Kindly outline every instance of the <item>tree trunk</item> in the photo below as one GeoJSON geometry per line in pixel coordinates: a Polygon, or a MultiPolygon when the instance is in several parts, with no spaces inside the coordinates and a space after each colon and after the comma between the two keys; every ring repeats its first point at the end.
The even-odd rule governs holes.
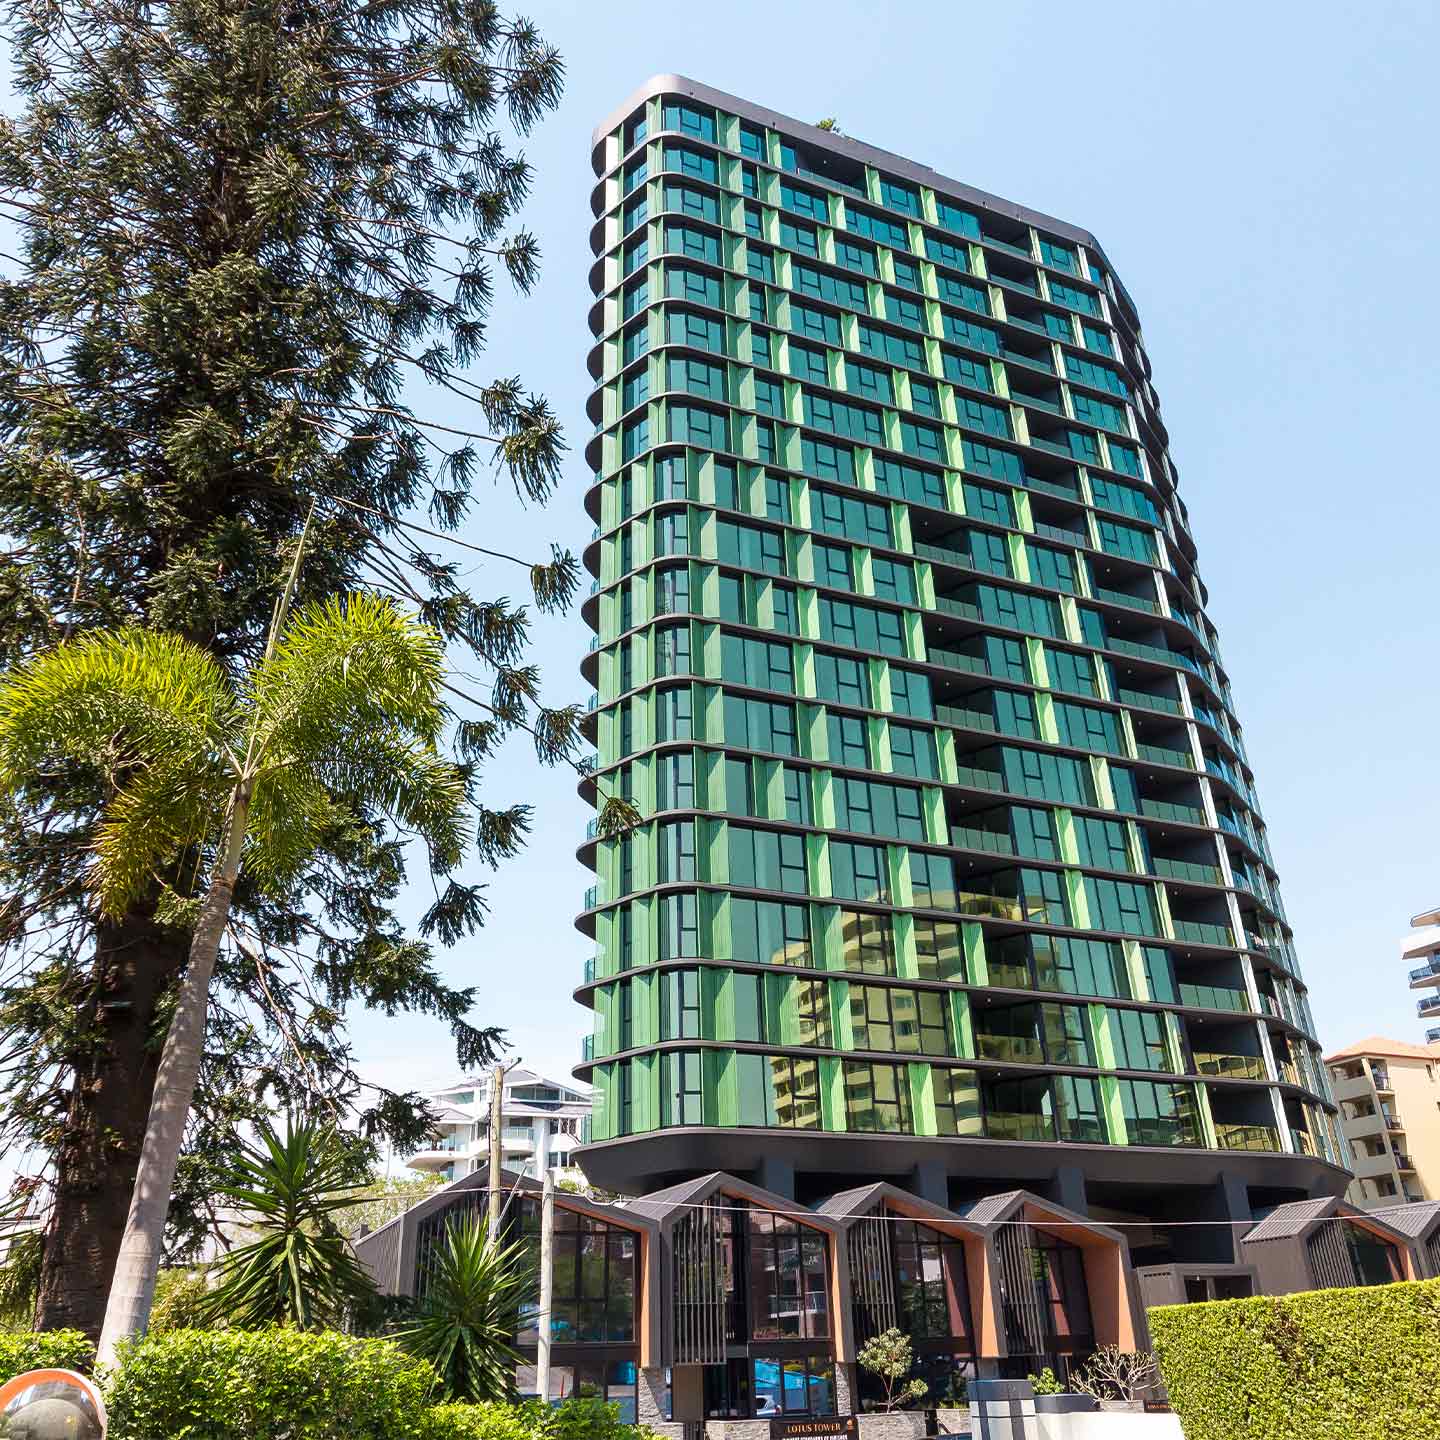
{"type": "Polygon", "coordinates": [[[235,791],[214,876],[202,902],[174,1014],[161,1054],[125,1227],[111,1281],[97,1357],[101,1364],[114,1364],[118,1343],[142,1335],[147,1325],[163,1248],[170,1197],[203,1055],[210,983],[230,913],[248,813],[252,782],[246,780],[235,791]]]}
{"type": "Polygon", "coordinates": [[[97,1017],[101,1038],[94,1051],[77,1065],[64,1132],[55,1152],[56,1173],[52,1211],[46,1234],[36,1319],[39,1329],[76,1328],[98,1341],[136,1173],[159,1059],[159,1047],[151,1044],[158,1005],[183,965],[189,940],[183,933],[156,925],[151,907],[139,907],[118,921],[101,921],[96,930],[97,1017]]]}

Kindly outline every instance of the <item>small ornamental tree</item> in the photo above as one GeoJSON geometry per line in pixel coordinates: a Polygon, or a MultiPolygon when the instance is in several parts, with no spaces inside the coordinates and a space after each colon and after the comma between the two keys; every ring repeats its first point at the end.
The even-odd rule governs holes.
{"type": "Polygon", "coordinates": [[[1100,1401],[1116,1400],[1131,1403],[1140,1400],[1145,1392],[1155,1385],[1159,1377],[1158,1365],[1154,1355],[1149,1352],[1127,1352],[1114,1345],[1106,1345],[1096,1351],[1071,1381],[1075,1389],[1100,1401]]]}
{"type": "Polygon", "coordinates": [[[882,1409],[888,1414],[925,1397],[928,1386],[918,1379],[906,1379],[913,1364],[913,1353],[910,1338],[898,1328],[893,1327],[867,1341],[861,1348],[857,1357],[860,1365],[880,1380],[884,1390],[882,1409]]]}

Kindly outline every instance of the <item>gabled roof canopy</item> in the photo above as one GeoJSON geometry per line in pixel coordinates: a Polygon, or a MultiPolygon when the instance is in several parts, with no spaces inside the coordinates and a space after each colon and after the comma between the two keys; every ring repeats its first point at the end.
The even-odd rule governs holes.
{"type": "Polygon", "coordinates": [[[1278,1206],[1241,1237],[1241,1245],[1287,1239],[1308,1234],[1321,1224],[1330,1223],[1337,1218],[1347,1219],[1383,1239],[1405,1246],[1409,1244],[1409,1237],[1387,1221],[1347,1203],[1336,1195],[1292,1202],[1278,1206]]]}

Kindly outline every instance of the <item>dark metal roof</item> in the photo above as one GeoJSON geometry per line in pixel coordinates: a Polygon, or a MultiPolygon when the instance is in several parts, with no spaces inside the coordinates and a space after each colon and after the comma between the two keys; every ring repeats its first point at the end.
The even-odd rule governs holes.
{"type": "Polygon", "coordinates": [[[1292,1202],[1278,1206],[1242,1237],[1242,1243],[1290,1238],[1304,1233],[1315,1221],[1338,1211],[1342,1207],[1338,1197],[1321,1197],[1317,1199],[1292,1202]]]}
{"type": "Polygon", "coordinates": [[[1018,1189],[983,1198],[973,1203],[960,1213],[968,1220],[975,1224],[995,1223],[1009,1217],[1028,1197],[1028,1192],[1018,1189]]]}
{"type": "Polygon", "coordinates": [[[829,1197],[816,1208],[816,1213],[830,1217],[842,1226],[871,1213],[887,1201],[899,1202],[895,1208],[903,1212],[904,1217],[923,1223],[928,1221],[981,1236],[985,1233],[978,1225],[955,1212],[925,1200],[886,1182],[876,1182],[869,1185],[838,1193],[829,1197]]]}
{"type": "Polygon", "coordinates": [[[1440,1201],[1411,1202],[1405,1205],[1386,1209],[1371,1218],[1378,1218],[1411,1238],[1418,1239],[1426,1237],[1440,1220],[1440,1201]]]}
{"type": "Polygon", "coordinates": [[[716,1171],[629,1201],[624,1209],[662,1223],[700,1204],[719,1192],[747,1201],[761,1208],[793,1216],[802,1222],[832,1233],[838,1233],[839,1228],[833,1219],[817,1211],[809,1211],[792,1199],[761,1188],[724,1172],[716,1171]]]}

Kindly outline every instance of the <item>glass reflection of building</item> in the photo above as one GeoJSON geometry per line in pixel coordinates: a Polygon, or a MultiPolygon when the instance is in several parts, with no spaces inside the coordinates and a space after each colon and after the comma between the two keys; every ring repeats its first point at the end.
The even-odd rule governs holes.
{"type": "Polygon", "coordinates": [[[825,1237],[812,1228],[738,1200],[713,1209],[718,1224],[725,1320],[725,1363],[706,1368],[706,1414],[738,1418],[789,1415],[829,1415],[835,1413],[834,1368],[825,1237]]]}
{"type": "MultiPolygon", "coordinates": [[[[963,1242],[934,1228],[881,1211],[856,1222],[848,1239],[856,1346],[894,1326],[910,1337],[914,1359],[911,1375],[927,1384],[927,1404],[964,1404],[964,1385],[976,1372],[970,1295],[963,1242]]],[[[861,1370],[858,1389],[863,1402],[877,1403],[883,1397],[883,1387],[877,1378],[861,1370]]]]}

